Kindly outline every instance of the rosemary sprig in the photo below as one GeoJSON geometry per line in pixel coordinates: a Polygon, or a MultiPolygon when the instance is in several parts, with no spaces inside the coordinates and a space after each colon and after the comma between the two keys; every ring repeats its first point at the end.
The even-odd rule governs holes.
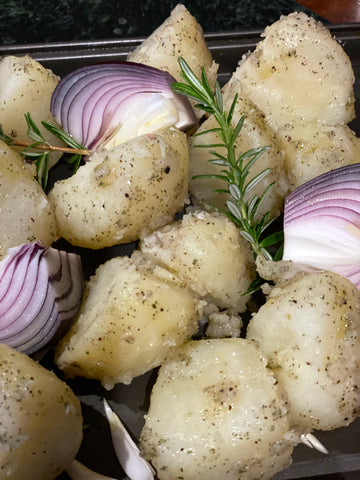
{"type": "Polygon", "coordinates": [[[215,150],[209,150],[213,157],[208,160],[212,164],[223,167],[219,174],[212,174],[199,175],[193,178],[214,178],[225,182],[227,187],[215,191],[229,194],[231,199],[227,201],[227,210],[218,207],[214,207],[224,213],[237,225],[242,236],[250,242],[255,256],[260,255],[267,259],[273,259],[267,248],[281,241],[281,232],[264,237],[264,233],[273,221],[268,212],[259,218],[259,210],[264,198],[273,184],[268,185],[260,197],[256,194],[249,199],[249,195],[252,189],[271,171],[268,167],[252,178],[248,179],[250,169],[268,147],[260,147],[249,150],[236,156],[235,144],[245,121],[244,116],[233,126],[233,116],[238,98],[236,94],[228,112],[224,110],[222,94],[219,82],[215,83],[215,91],[213,92],[209,84],[204,68],[203,67],[201,81],[197,77],[184,59],[180,57],[179,61],[182,77],[186,83],[177,82],[172,85],[173,90],[198,102],[195,107],[213,115],[220,127],[207,130],[195,135],[202,135],[211,132],[216,132],[220,138],[220,143],[209,145],[201,145],[201,147],[212,148],[224,147],[226,153],[222,154],[215,150]]]}
{"type": "Polygon", "coordinates": [[[36,168],[36,178],[41,187],[45,190],[48,182],[49,164],[50,153],[56,151],[73,154],[66,162],[74,165],[74,174],[80,166],[81,159],[83,155],[89,155],[91,152],[85,148],[62,130],[58,127],[42,120],[41,124],[47,130],[56,137],[63,141],[69,147],[59,147],[51,145],[48,141],[47,142],[29,112],[24,116],[27,124],[27,135],[34,142],[26,142],[15,139],[5,134],[0,124],[0,139],[8,145],[21,146],[26,148],[20,152],[25,158],[35,162],[36,168]]]}

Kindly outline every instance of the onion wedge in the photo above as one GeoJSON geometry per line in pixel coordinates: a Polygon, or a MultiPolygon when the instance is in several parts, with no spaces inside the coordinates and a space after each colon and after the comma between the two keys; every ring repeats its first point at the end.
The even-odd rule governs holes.
{"type": "Polygon", "coordinates": [[[168,73],[152,67],[132,62],[115,62],[82,67],[69,74],[62,79],[54,90],[51,101],[51,111],[57,121],[67,133],[71,135],[75,140],[87,148],[92,149],[102,148],[109,149],[129,139],[142,134],[152,133],[161,129],[173,126],[185,131],[196,124],[197,120],[193,110],[187,98],[172,91],[171,86],[176,80],[168,73]]]}
{"type": "Polygon", "coordinates": [[[283,260],[290,260],[309,268],[331,271],[348,278],[360,289],[360,164],[353,164],[333,170],[313,179],[294,190],[285,200],[284,219],[284,249],[283,260]]]}
{"type": "Polygon", "coordinates": [[[75,316],[80,306],[83,290],[83,275],[80,257],[75,254],[43,246],[38,241],[9,249],[7,255],[0,263],[0,341],[24,353],[31,354],[42,349],[61,335],[75,316]]]}

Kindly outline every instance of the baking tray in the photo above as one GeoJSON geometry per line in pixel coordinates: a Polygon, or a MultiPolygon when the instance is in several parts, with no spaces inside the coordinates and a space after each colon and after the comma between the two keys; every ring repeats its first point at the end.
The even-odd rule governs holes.
{"type": "MultiPolygon", "coordinates": [[[[102,412],[102,398],[106,398],[125,423],[135,438],[139,436],[143,423],[143,416],[147,409],[151,387],[156,377],[156,370],[136,379],[128,386],[117,384],[112,391],[105,391],[98,382],[77,378],[68,382],[82,402],[84,421],[84,440],[77,458],[89,467],[105,475],[121,480],[127,478],[120,468],[115,456],[110,438],[110,431],[102,412]]],[[[327,456],[301,445],[295,448],[292,466],[275,476],[274,480],[306,479],[327,480],[343,479],[354,480],[360,478],[360,418],[347,427],[329,432],[315,432],[320,441],[328,448],[331,454],[327,456]]],[[[0,46],[0,56],[29,54],[60,77],[81,66],[102,61],[125,60],[129,52],[142,42],[142,37],[117,40],[106,40],[87,42],[60,42],[48,44],[13,45],[0,46]]],[[[261,36],[261,30],[250,30],[241,32],[211,33],[206,35],[206,39],[215,61],[219,63],[219,80],[222,85],[229,79],[238,62],[244,54],[254,49],[261,36]]],[[[360,136],[360,24],[347,24],[328,27],[350,57],[355,75],[356,119],[350,125],[360,136]]],[[[86,275],[91,274],[96,266],[112,256],[119,254],[128,254],[135,248],[134,244],[99,251],[81,251],[86,275]]],[[[62,474],[58,480],[68,480],[67,474],[62,474]]],[[[44,360],[51,362],[51,358],[44,360]]]]}

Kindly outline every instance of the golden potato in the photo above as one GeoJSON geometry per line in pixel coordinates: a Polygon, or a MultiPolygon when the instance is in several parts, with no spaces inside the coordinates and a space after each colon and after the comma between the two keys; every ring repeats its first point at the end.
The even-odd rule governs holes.
{"type": "MultiPolygon", "coordinates": [[[[51,144],[57,146],[64,146],[63,142],[52,135],[40,125],[42,120],[56,125],[55,120],[50,111],[50,102],[52,94],[59,80],[57,76],[26,54],[22,57],[9,56],[3,57],[0,61],[0,122],[5,133],[17,140],[34,142],[27,135],[27,126],[24,115],[29,112],[35,122],[39,127],[45,139],[51,144]]],[[[61,156],[62,152],[52,152],[50,155],[49,167],[53,166],[61,156]]],[[[23,150],[23,147],[12,147],[18,151],[23,150]]]]}
{"type": "Polygon", "coordinates": [[[1,396],[0,409],[0,436],[1,440],[0,459],[0,478],[11,480],[23,480],[27,478],[35,480],[53,480],[72,463],[79,448],[82,438],[82,420],[80,403],[69,387],[53,374],[28,356],[0,343],[0,392],[1,396]]]}
{"type": "Polygon", "coordinates": [[[136,240],[144,228],[155,229],[171,221],[176,213],[181,210],[187,197],[188,179],[188,153],[186,135],[175,129],[169,129],[159,133],[139,136],[119,145],[110,151],[102,150],[93,154],[85,165],[80,167],[76,174],[67,179],[56,182],[48,197],[50,202],[54,207],[60,236],[74,245],[96,249],[136,240]]]}
{"type": "Polygon", "coordinates": [[[201,314],[201,304],[190,290],[180,286],[165,272],[159,272],[160,277],[152,264],[147,263],[145,259],[139,252],[135,252],[131,258],[125,257],[113,258],[98,268],[96,275],[90,279],[80,313],[74,325],[58,345],[56,359],[58,366],[71,376],[79,375],[100,380],[106,388],[111,388],[116,382],[130,383],[132,379],[159,365],[171,351],[187,340],[197,331],[199,318],[201,314]]]}
{"type": "Polygon", "coordinates": [[[261,352],[269,359],[269,366],[288,395],[292,423],[308,429],[328,430],[347,425],[359,415],[360,411],[360,346],[359,342],[360,330],[360,293],[350,281],[338,275],[328,272],[306,274],[302,272],[280,287],[275,287],[265,303],[253,317],[248,327],[247,338],[258,342],[261,352]]]}
{"type": "Polygon", "coordinates": [[[140,447],[143,454],[155,467],[160,480],[174,480],[180,478],[184,480],[239,480],[270,479],[275,473],[290,464],[293,443],[285,438],[290,426],[287,401],[270,370],[266,369],[266,361],[254,346],[245,339],[194,340],[179,348],[173,357],[167,360],[161,367],[151,395],[150,406],[140,440],[140,447]]]}
{"type": "Polygon", "coordinates": [[[224,215],[217,212],[195,211],[187,214],[179,221],[173,223],[142,237],[140,244],[140,250],[152,261],[175,274],[183,284],[188,286],[200,296],[222,308],[232,307],[238,311],[245,311],[249,296],[244,294],[248,289],[251,282],[255,277],[255,272],[252,251],[247,241],[242,238],[236,226],[224,215]]]}
{"type": "Polygon", "coordinates": [[[0,259],[5,256],[9,248],[37,240],[48,246],[57,239],[57,232],[54,212],[48,201],[46,196],[28,168],[24,164],[19,154],[0,140],[0,259]]]}

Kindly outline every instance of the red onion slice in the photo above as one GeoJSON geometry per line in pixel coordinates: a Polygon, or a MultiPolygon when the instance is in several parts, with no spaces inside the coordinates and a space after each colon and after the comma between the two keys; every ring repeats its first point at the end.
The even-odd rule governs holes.
{"type": "Polygon", "coordinates": [[[90,149],[95,148],[100,145],[109,148],[128,139],[144,133],[150,133],[161,128],[173,126],[183,130],[187,130],[197,123],[196,116],[187,98],[172,91],[171,86],[176,80],[168,73],[149,66],[131,62],[117,62],[82,67],[66,76],[60,81],[53,93],[51,101],[51,111],[57,121],[67,133],[71,135],[79,143],[90,149]],[[112,142],[107,144],[110,137],[112,142]]]}
{"type": "Polygon", "coordinates": [[[16,268],[12,276],[12,280],[6,296],[2,300],[0,304],[0,316],[1,320],[0,331],[1,338],[6,338],[16,332],[18,328],[16,324],[17,319],[21,317],[23,328],[32,321],[32,318],[38,314],[41,307],[37,299],[43,297],[47,289],[47,281],[44,280],[44,269],[45,265],[39,261],[43,253],[38,249],[27,250],[23,249],[22,258],[16,262],[16,268]]]}
{"type": "Polygon", "coordinates": [[[64,332],[76,314],[80,306],[83,290],[83,277],[81,261],[78,255],[42,246],[38,241],[9,249],[7,256],[0,263],[0,341],[22,352],[29,354],[36,352],[46,346],[64,332]]]}
{"type": "Polygon", "coordinates": [[[283,260],[291,260],[307,267],[335,272],[348,278],[360,289],[360,164],[354,164],[333,170],[311,180],[293,191],[285,200],[284,219],[284,249],[283,260]]]}

